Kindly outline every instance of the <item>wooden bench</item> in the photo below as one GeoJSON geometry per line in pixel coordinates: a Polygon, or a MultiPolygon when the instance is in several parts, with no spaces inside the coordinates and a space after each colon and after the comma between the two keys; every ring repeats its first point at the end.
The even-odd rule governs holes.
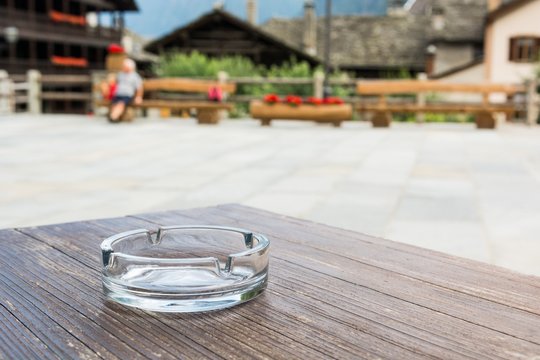
{"type": "Polygon", "coordinates": [[[304,104],[296,106],[292,106],[284,103],[268,104],[259,100],[255,100],[250,103],[250,114],[252,118],[261,120],[261,126],[270,126],[272,120],[300,120],[313,121],[321,123],[330,123],[337,127],[339,127],[343,121],[351,120],[353,110],[351,104],[337,104],[327,105],[323,104],[317,105],[304,104]]]}
{"type": "MultiPolygon", "coordinates": [[[[172,97],[174,93],[207,94],[210,87],[219,87],[226,94],[230,94],[236,92],[236,84],[232,83],[221,83],[214,81],[198,80],[183,78],[161,78],[157,79],[147,79],[143,81],[144,95],[144,99],[142,103],[137,105],[131,103],[130,108],[159,109],[162,117],[169,117],[172,110],[183,111],[196,111],[196,116],[199,124],[218,124],[220,111],[225,110],[230,111],[235,106],[231,103],[221,102],[215,102],[207,100],[189,99],[180,99],[172,97]]],[[[109,101],[98,101],[97,106],[109,106],[109,101]]]]}
{"type": "Polygon", "coordinates": [[[399,81],[363,81],[357,83],[357,93],[362,96],[376,96],[376,100],[367,101],[363,98],[356,106],[357,111],[373,113],[372,122],[374,127],[387,127],[391,124],[392,114],[399,113],[463,113],[475,115],[477,128],[487,128],[492,129],[496,127],[495,113],[505,113],[510,118],[516,110],[516,105],[509,101],[516,93],[521,91],[520,87],[511,85],[495,84],[456,84],[425,80],[401,80],[399,81]],[[478,94],[483,98],[480,102],[427,102],[425,96],[430,93],[451,93],[478,94]],[[500,103],[489,102],[491,94],[502,94],[507,101],[500,103]],[[389,95],[417,95],[407,100],[388,99],[389,95]]]}

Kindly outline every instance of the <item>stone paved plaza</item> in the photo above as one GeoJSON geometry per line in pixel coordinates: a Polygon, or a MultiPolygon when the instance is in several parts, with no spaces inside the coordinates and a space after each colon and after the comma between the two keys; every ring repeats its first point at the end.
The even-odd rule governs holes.
{"type": "Polygon", "coordinates": [[[446,124],[397,124],[391,129],[373,129],[366,123],[354,122],[337,129],[329,126],[295,122],[277,122],[270,128],[262,128],[253,120],[229,120],[217,126],[197,126],[192,119],[141,119],[132,124],[110,125],[100,118],[80,116],[40,116],[17,115],[0,117],[0,227],[17,227],[116,216],[158,210],[187,208],[235,202],[391,239],[495,264],[526,273],[540,275],[540,130],[517,125],[507,125],[496,131],[477,131],[470,125],[446,124]]]}

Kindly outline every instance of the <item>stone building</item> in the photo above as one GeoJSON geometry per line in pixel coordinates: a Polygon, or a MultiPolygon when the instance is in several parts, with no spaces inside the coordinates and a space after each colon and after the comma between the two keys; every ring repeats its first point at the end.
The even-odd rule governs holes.
{"type": "MultiPolygon", "coordinates": [[[[391,76],[406,71],[412,75],[422,71],[434,75],[469,63],[482,56],[485,20],[488,12],[487,0],[409,0],[403,6],[401,1],[390,1],[387,16],[332,16],[332,46],[331,59],[332,65],[343,70],[354,72],[357,76],[378,78],[391,76]]],[[[295,19],[284,19],[274,18],[262,25],[263,29],[275,35],[287,43],[305,50],[315,48],[314,56],[322,56],[324,49],[324,18],[316,18],[312,21],[312,1],[306,1],[304,17],[295,19]],[[315,45],[305,39],[312,39],[315,45]]]]}

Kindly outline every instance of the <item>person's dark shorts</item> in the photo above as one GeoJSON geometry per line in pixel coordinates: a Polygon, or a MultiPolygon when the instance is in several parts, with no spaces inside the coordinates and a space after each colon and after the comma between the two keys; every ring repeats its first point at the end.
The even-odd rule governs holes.
{"type": "Polygon", "coordinates": [[[122,103],[126,105],[130,104],[133,101],[133,97],[127,96],[114,96],[112,100],[111,101],[112,104],[122,103]]]}

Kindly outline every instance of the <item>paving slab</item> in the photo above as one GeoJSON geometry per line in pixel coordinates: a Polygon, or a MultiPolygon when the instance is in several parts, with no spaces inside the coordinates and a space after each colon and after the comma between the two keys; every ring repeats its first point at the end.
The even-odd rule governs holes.
{"type": "Polygon", "coordinates": [[[134,123],[113,125],[98,117],[62,115],[32,115],[0,116],[0,227],[17,227],[122,215],[134,213],[215,205],[228,202],[235,202],[362,232],[491,263],[526,273],[540,275],[540,239],[540,128],[506,124],[496,131],[477,131],[472,124],[395,124],[389,129],[374,129],[366,122],[349,122],[340,128],[303,122],[276,122],[268,129],[249,119],[224,121],[217,126],[198,126],[194,119],[137,119],[134,123]]]}

